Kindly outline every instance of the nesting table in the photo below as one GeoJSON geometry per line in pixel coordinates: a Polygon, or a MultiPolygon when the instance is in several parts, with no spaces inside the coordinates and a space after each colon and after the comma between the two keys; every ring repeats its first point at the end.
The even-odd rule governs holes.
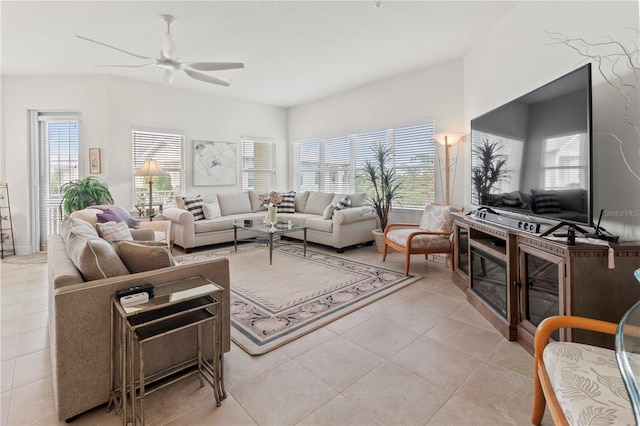
{"type": "Polygon", "coordinates": [[[112,309],[111,370],[111,395],[108,410],[115,407],[124,425],[131,424],[145,424],[144,409],[144,398],[153,392],[190,376],[197,375],[202,387],[207,382],[213,389],[214,397],[218,407],[225,396],[223,373],[223,356],[221,350],[221,333],[219,317],[222,288],[213,282],[199,275],[188,279],[159,285],[154,288],[155,297],[146,303],[130,307],[124,307],[115,295],[111,298],[112,309]],[[192,327],[196,328],[196,340],[193,344],[197,355],[193,358],[147,377],[144,370],[145,343],[192,327]],[[212,336],[212,361],[207,360],[203,354],[203,348],[205,325],[210,325],[212,336]]]}

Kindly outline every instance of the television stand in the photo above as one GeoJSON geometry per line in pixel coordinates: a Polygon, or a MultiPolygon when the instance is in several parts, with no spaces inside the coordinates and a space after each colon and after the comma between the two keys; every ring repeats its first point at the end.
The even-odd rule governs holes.
{"type": "Polygon", "coordinates": [[[494,214],[499,216],[500,214],[494,210],[489,207],[484,206],[480,206],[482,207],[478,207],[476,210],[472,210],[466,213],[467,216],[473,214],[474,211],[479,211],[477,212],[484,211],[494,214]]]}

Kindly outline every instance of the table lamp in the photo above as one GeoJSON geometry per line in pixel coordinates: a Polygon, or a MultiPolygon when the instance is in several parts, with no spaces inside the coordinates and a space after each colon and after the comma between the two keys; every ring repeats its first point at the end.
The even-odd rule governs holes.
{"type": "Polygon", "coordinates": [[[147,182],[149,186],[149,206],[148,213],[151,221],[152,220],[153,204],[152,192],[153,180],[153,176],[166,176],[169,174],[162,169],[156,160],[150,158],[145,160],[143,164],[140,168],[136,173],[136,176],[142,176],[147,177],[147,182]]]}

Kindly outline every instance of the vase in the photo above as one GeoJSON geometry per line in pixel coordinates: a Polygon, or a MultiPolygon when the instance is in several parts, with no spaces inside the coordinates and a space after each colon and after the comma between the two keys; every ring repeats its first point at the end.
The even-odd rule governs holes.
{"type": "Polygon", "coordinates": [[[275,231],[277,226],[277,207],[273,205],[269,205],[268,208],[267,225],[270,225],[270,231],[275,231]]]}

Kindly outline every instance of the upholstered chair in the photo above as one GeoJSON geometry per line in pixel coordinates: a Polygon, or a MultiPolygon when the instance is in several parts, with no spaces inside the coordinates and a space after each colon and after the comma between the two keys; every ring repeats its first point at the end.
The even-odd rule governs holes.
{"type": "Polygon", "coordinates": [[[453,262],[454,244],[452,236],[453,230],[453,218],[449,206],[439,206],[426,204],[423,215],[419,224],[400,223],[388,224],[384,231],[384,247],[382,260],[386,261],[388,247],[405,254],[405,275],[409,274],[411,254],[424,254],[426,259],[429,254],[442,253],[449,255],[450,267],[453,272],[453,262]]]}

